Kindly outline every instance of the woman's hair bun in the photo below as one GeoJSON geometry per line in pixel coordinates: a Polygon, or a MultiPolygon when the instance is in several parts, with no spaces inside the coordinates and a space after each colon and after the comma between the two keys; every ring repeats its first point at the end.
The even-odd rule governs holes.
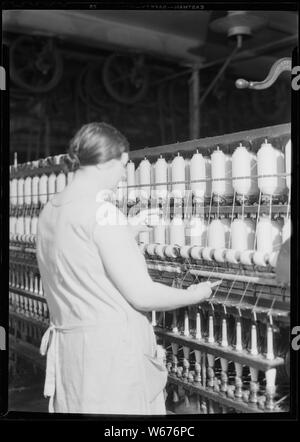
{"type": "Polygon", "coordinates": [[[67,156],[66,154],[66,159],[65,161],[67,164],[69,168],[73,170],[78,168],[79,166],[80,168],[80,161],[77,154],[74,152],[68,152],[67,156]]]}

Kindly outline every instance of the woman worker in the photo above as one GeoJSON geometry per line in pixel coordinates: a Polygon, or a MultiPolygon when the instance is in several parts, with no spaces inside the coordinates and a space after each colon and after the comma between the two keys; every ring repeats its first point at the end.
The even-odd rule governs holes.
{"type": "Polygon", "coordinates": [[[110,125],[102,123],[93,123],[82,126],[70,143],[69,155],[81,164],[72,181],[61,193],[56,195],[46,204],[39,218],[37,242],[37,258],[50,314],[50,326],[42,338],[41,353],[47,355],[47,363],[44,395],[50,397],[49,412],[147,415],[156,414],[165,414],[163,391],[167,377],[165,368],[157,360],[155,335],[145,313],[153,310],[166,311],[201,302],[212,294],[210,282],[197,284],[193,290],[176,289],[153,281],[148,274],[146,264],[125,216],[116,207],[101,196],[105,191],[114,189],[124,173],[128,144],[123,135],[110,125]]]}

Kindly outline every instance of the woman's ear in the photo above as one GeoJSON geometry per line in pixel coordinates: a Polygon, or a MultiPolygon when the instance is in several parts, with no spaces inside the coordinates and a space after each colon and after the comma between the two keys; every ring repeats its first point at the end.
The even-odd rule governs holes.
{"type": "Polygon", "coordinates": [[[96,165],[94,166],[99,170],[105,170],[109,169],[117,164],[119,160],[113,159],[112,159],[103,163],[99,163],[96,165]]]}

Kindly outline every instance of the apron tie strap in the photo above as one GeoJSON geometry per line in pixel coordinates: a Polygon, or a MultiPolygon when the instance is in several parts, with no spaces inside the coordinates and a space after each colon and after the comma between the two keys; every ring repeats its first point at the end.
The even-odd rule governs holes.
{"type": "Polygon", "coordinates": [[[52,413],[54,412],[54,408],[53,404],[55,391],[56,369],[56,328],[52,323],[43,335],[40,347],[40,351],[41,355],[47,355],[46,368],[46,374],[44,388],[44,396],[49,398],[49,412],[52,413]]]}
{"type": "Polygon", "coordinates": [[[44,388],[44,396],[50,398],[49,403],[49,412],[54,413],[54,407],[53,405],[54,401],[56,378],[57,350],[57,332],[66,333],[82,332],[84,330],[95,329],[99,328],[99,323],[82,323],[73,325],[63,326],[56,326],[51,322],[50,325],[43,335],[41,342],[40,348],[40,352],[43,356],[47,355],[46,364],[46,374],[44,388]]]}

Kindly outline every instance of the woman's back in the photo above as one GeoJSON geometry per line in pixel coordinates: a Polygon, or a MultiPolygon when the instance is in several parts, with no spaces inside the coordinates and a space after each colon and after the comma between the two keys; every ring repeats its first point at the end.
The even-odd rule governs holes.
{"type": "MultiPolygon", "coordinates": [[[[99,221],[99,207],[102,214],[118,215],[118,222],[123,215],[110,203],[102,201],[97,202],[94,196],[72,196],[72,192],[67,190],[51,200],[44,208],[40,216],[38,228],[37,251],[38,261],[54,333],[45,346],[51,344],[52,348],[48,355],[45,394],[51,397],[50,408],[57,412],[81,412],[115,414],[160,414],[165,412],[162,392],[153,399],[149,387],[149,359],[155,356],[156,346],[153,330],[146,317],[131,306],[109,278],[101,258],[101,253],[94,240],[93,232],[99,221]]],[[[132,236],[132,242],[136,245],[132,236]]]]}
{"type": "MultiPolygon", "coordinates": [[[[99,205],[91,195],[83,198],[78,197],[69,199],[62,202],[54,197],[44,208],[39,219],[37,244],[39,265],[46,295],[50,309],[58,324],[87,320],[97,319],[109,316],[113,319],[114,316],[123,314],[131,308],[107,276],[97,247],[93,239],[93,230],[96,223],[96,215],[99,205]]],[[[112,210],[111,203],[103,202],[105,206],[112,210]]]]}

